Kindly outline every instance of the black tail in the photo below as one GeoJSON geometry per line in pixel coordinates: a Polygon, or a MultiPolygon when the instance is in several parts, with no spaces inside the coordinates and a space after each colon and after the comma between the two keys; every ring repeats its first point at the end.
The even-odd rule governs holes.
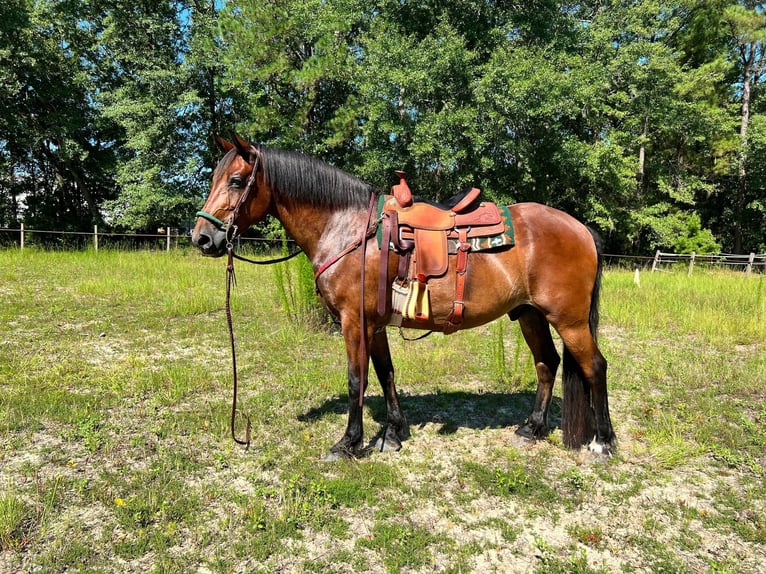
{"type": "MultiPolygon", "coordinates": [[[[579,365],[564,345],[562,382],[563,388],[561,424],[564,445],[569,448],[578,449],[593,439],[596,433],[595,417],[591,399],[590,387],[583,375],[579,365]]],[[[589,326],[592,337],[596,340],[600,317],[599,310],[599,302],[602,272],[602,246],[601,239],[595,231],[589,228],[597,250],[597,272],[591,295],[591,302],[589,316],[589,326]]]]}

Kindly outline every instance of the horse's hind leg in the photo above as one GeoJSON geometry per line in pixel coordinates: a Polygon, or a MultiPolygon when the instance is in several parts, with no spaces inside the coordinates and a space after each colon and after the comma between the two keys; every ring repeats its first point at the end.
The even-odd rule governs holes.
{"type": "Polygon", "coordinates": [[[519,435],[529,438],[542,438],[549,432],[548,421],[548,416],[555,378],[560,359],[551,336],[549,324],[541,312],[532,307],[527,307],[517,316],[525,340],[533,355],[538,381],[537,391],[532,411],[525,424],[516,431],[519,435]]]}
{"type": "Polygon", "coordinates": [[[373,335],[371,350],[371,357],[374,368],[381,385],[386,402],[387,412],[387,421],[385,430],[380,439],[377,446],[381,451],[397,451],[401,449],[401,441],[409,437],[409,431],[406,419],[401,410],[394,381],[394,370],[391,358],[386,330],[381,330],[373,335]]]}
{"type": "Polygon", "coordinates": [[[573,449],[589,441],[588,449],[600,454],[608,454],[615,448],[616,438],[610,419],[607,392],[607,362],[601,353],[588,327],[584,325],[579,328],[574,327],[558,329],[565,346],[563,382],[564,386],[564,407],[562,411],[562,428],[565,444],[573,449]]]}

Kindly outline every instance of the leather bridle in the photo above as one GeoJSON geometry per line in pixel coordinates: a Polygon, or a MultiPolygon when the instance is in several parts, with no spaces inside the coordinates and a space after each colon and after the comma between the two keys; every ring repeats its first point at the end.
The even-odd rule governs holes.
{"type": "Polygon", "coordinates": [[[227,249],[231,246],[233,241],[239,233],[239,229],[236,223],[241,208],[245,204],[253,190],[257,188],[256,181],[257,172],[259,168],[260,156],[257,152],[250,155],[253,167],[243,192],[239,197],[232,210],[230,215],[225,222],[211,214],[202,210],[197,211],[195,215],[207,220],[214,225],[216,229],[226,231],[227,249]]]}
{"type": "Polygon", "coordinates": [[[233,394],[230,427],[232,439],[238,444],[243,445],[248,449],[251,441],[251,420],[247,414],[237,408],[238,380],[235,345],[230,301],[231,287],[237,283],[234,268],[234,259],[258,265],[266,265],[282,262],[290,259],[303,252],[300,248],[296,251],[280,258],[262,261],[258,261],[243,257],[234,253],[234,240],[239,234],[239,228],[236,223],[240,210],[256,187],[256,177],[259,165],[260,155],[256,153],[251,155],[253,159],[253,168],[243,192],[238,199],[230,215],[225,222],[211,214],[202,210],[196,212],[196,216],[205,219],[211,223],[219,230],[225,231],[226,237],[226,251],[228,256],[227,269],[225,309],[226,314],[232,360],[233,388],[233,394]],[[236,416],[239,411],[246,421],[245,439],[237,438],[235,430],[236,416]]]}

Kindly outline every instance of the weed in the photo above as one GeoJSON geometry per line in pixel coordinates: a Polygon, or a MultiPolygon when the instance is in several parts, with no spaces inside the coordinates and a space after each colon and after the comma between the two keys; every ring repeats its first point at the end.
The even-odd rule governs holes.
{"type": "Polygon", "coordinates": [[[678,550],[672,547],[659,542],[656,537],[648,536],[638,536],[633,539],[633,543],[640,551],[651,572],[661,574],[690,574],[695,571],[686,566],[681,559],[678,550]]]}
{"type": "Polygon", "coordinates": [[[25,544],[27,537],[24,532],[24,524],[30,514],[30,510],[22,500],[8,477],[6,488],[0,494],[0,550],[9,550],[21,547],[25,544]]]}
{"type": "MultiPolygon", "coordinates": [[[[317,298],[313,267],[307,257],[301,255],[285,263],[273,267],[274,280],[283,312],[291,322],[300,321],[307,325],[317,327],[328,323],[329,319],[321,304],[317,298]]],[[[285,247],[284,254],[288,253],[285,247]]]]}
{"type": "Polygon", "coordinates": [[[81,442],[89,453],[93,454],[105,445],[108,441],[103,422],[94,415],[88,415],[75,422],[74,427],[69,430],[69,432],[65,433],[67,439],[72,442],[81,442]]]}
{"type": "Polygon", "coordinates": [[[546,544],[538,541],[537,546],[540,553],[540,562],[534,570],[534,574],[608,574],[611,572],[605,567],[596,567],[590,564],[586,552],[582,551],[565,558],[559,557],[553,548],[546,544]]]}
{"type": "Polygon", "coordinates": [[[505,494],[523,494],[528,492],[531,487],[531,480],[525,468],[519,464],[506,469],[495,469],[495,483],[499,492],[505,494]]]}
{"type": "Polygon", "coordinates": [[[599,525],[587,527],[580,525],[574,525],[567,528],[568,532],[573,539],[589,547],[598,548],[603,545],[605,535],[603,529],[599,525]]]}
{"type": "Polygon", "coordinates": [[[508,382],[508,376],[506,370],[506,358],[504,336],[504,321],[496,321],[492,323],[492,344],[491,348],[492,354],[492,363],[495,379],[500,382],[508,382]]]}

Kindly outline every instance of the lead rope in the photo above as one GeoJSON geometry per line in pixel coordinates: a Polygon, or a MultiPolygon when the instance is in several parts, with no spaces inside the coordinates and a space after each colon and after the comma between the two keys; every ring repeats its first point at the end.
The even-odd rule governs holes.
{"type": "Polygon", "coordinates": [[[236,361],[236,351],[233,328],[233,324],[230,301],[231,288],[236,285],[236,277],[234,267],[234,259],[258,265],[266,265],[284,262],[302,253],[301,249],[282,257],[264,261],[257,261],[243,257],[234,253],[233,243],[230,239],[227,244],[227,253],[228,257],[227,270],[225,307],[232,360],[233,395],[230,425],[232,439],[238,444],[245,446],[245,450],[249,449],[251,438],[251,421],[248,415],[237,408],[238,382],[238,373],[236,361]],[[239,411],[246,421],[245,440],[236,438],[235,428],[236,416],[239,411]]]}
{"type": "Polygon", "coordinates": [[[248,414],[237,409],[238,380],[236,358],[236,353],[230,299],[232,285],[236,285],[236,278],[234,268],[234,257],[233,246],[230,241],[227,246],[228,260],[227,269],[225,309],[226,314],[231,352],[233,377],[233,397],[230,423],[231,431],[231,436],[235,443],[245,446],[246,452],[249,448],[251,439],[251,421],[248,414]],[[235,425],[237,412],[240,412],[246,421],[245,439],[243,440],[237,438],[235,430],[235,425]]]}
{"type": "Polygon", "coordinates": [[[256,261],[235,254],[233,242],[238,234],[238,228],[235,224],[240,209],[245,202],[257,180],[257,174],[260,155],[256,152],[252,157],[253,167],[244,191],[240,196],[227,222],[222,221],[211,214],[199,210],[196,215],[204,218],[213,223],[220,230],[225,230],[227,243],[226,248],[228,257],[227,270],[225,307],[232,360],[233,388],[233,394],[230,424],[232,438],[235,443],[246,446],[244,450],[248,451],[251,441],[251,421],[248,414],[237,409],[238,397],[238,375],[236,361],[236,355],[230,299],[232,285],[236,285],[236,278],[234,268],[234,259],[258,265],[265,265],[282,262],[292,258],[303,252],[300,248],[296,251],[286,256],[271,260],[263,261],[256,261]],[[245,440],[237,439],[235,428],[236,417],[239,411],[246,421],[245,440]]]}

